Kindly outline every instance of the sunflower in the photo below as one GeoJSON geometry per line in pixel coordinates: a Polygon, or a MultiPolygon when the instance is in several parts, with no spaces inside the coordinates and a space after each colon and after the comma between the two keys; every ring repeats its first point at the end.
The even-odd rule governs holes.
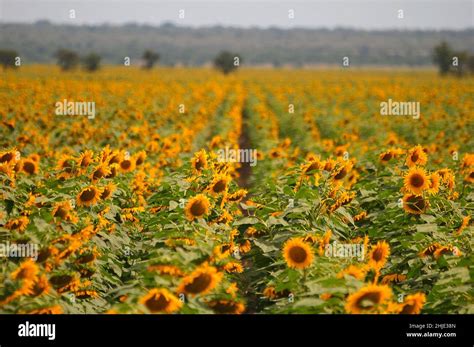
{"type": "Polygon", "coordinates": [[[196,269],[188,276],[184,277],[177,290],[178,293],[183,293],[188,294],[193,296],[198,295],[203,295],[213,290],[221,281],[223,274],[221,273],[214,267],[205,264],[200,266],[196,269]]]}
{"type": "Polygon", "coordinates": [[[108,184],[102,188],[102,193],[100,197],[101,200],[105,200],[111,197],[117,186],[112,183],[110,183],[108,184]]]}
{"type": "Polygon", "coordinates": [[[467,175],[465,176],[464,181],[468,182],[469,183],[474,183],[474,169],[470,169],[472,170],[469,170],[467,175]]]}
{"type": "Polygon", "coordinates": [[[333,181],[336,183],[340,183],[348,174],[352,168],[353,166],[352,162],[348,161],[335,170],[332,174],[333,181]]]}
{"type": "Polygon", "coordinates": [[[11,278],[15,280],[21,280],[30,281],[35,282],[38,278],[39,269],[35,262],[31,259],[28,259],[21,264],[18,269],[17,269],[12,273],[11,274],[11,278]]]}
{"type": "Polygon", "coordinates": [[[100,164],[96,166],[92,172],[91,176],[91,180],[94,181],[100,180],[99,179],[108,176],[106,175],[110,175],[111,171],[110,167],[106,164],[104,163],[100,163],[100,164]]]}
{"type": "Polygon", "coordinates": [[[35,161],[31,159],[25,159],[23,160],[22,161],[22,171],[30,175],[32,175],[38,172],[38,163],[35,161]]]}
{"type": "Polygon", "coordinates": [[[362,288],[357,292],[350,295],[347,299],[345,307],[346,312],[354,314],[375,313],[380,311],[380,306],[385,304],[392,295],[391,289],[385,285],[375,285],[371,284],[366,286],[362,288]]]}
{"type": "Polygon", "coordinates": [[[427,163],[427,159],[428,159],[426,154],[422,147],[418,145],[409,150],[408,153],[406,160],[406,164],[408,167],[412,167],[418,165],[423,166],[427,163]]]}
{"type": "Polygon", "coordinates": [[[71,212],[73,208],[70,202],[68,201],[64,201],[66,202],[62,202],[56,203],[53,209],[52,214],[54,217],[60,218],[64,220],[73,220],[73,216],[69,213],[71,212]]]}
{"type": "Polygon", "coordinates": [[[18,161],[19,157],[19,153],[14,147],[13,149],[6,151],[0,152],[0,163],[10,164],[15,162],[18,161]]]}
{"type": "Polygon", "coordinates": [[[185,208],[185,213],[188,220],[192,221],[195,219],[200,218],[209,213],[210,205],[209,199],[203,194],[199,194],[189,200],[185,208]]]}
{"type": "Polygon", "coordinates": [[[142,150],[134,155],[134,159],[136,166],[138,166],[142,165],[145,161],[147,156],[146,151],[142,150]]]}
{"type": "Polygon", "coordinates": [[[203,170],[207,169],[208,167],[208,157],[206,152],[204,149],[197,152],[195,153],[193,158],[191,159],[191,163],[192,167],[195,172],[195,173],[199,173],[203,170]]]}
{"type": "Polygon", "coordinates": [[[101,193],[99,189],[94,186],[90,186],[85,188],[77,195],[76,201],[78,206],[90,206],[95,204],[99,201],[101,193]]]}
{"type": "Polygon", "coordinates": [[[13,231],[13,230],[17,231],[22,232],[25,230],[28,225],[30,221],[29,221],[28,217],[24,216],[22,216],[17,218],[9,220],[6,224],[5,227],[6,228],[13,231]]]}
{"type": "Polygon", "coordinates": [[[381,269],[385,264],[390,254],[390,248],[387,242],[383,241],[379,241],[375,246],[372,246],[372,248],[368,256],[369,260],[369,265],[373,268],[377,270],[381,269]]]}
{"type": "Polygon", "coordinates": [[[151,313],[158,313],[163,312],[168,314],[174,312],[178,310],[182,307],[182,303],[176,296],[171,293],[166,289],[162,288],[153,288],[144,296],[139,300],[140,304],[144,304],[151,313]]]}
{"type": "Polygon", "coordinates": [[[468,227],[471,220],[471,218],[470,216],[467,216],[463,217],[461,224],[458,228],[455,233],[455,235],[460,235],[466,227],[468,227]]]}
{"type": "Polygon", "coordinates": [[[63,310],[60,305],[56,305],[49,307],[45,307],[33,310],[28,312],[28,314],[62,314],[63,312],[63,310]]]}
{"type": "Polygon", "coordinates": [[[299,269],[304,269],[308,267],[312,264],[314,258],[314,254],[311,247],[308,243],[304,242],[302,238],[292,238],[285,243],[283,249],[283,255],[285,260],[287,264],[290,268],[299,269]]]}
{"type": "Polygon", "coordinates": [[[70,156],[66,155],[62,155],[59,160],[55,169],[63,171],[59,174],[60,179],[61,178],[70,178],[75,172],[75,167],[76,163],[75,159],[70,156]]]}
{"type": "Polygon", "coordinates": [[[401,306],[400,314],[418,314],[420,313],[423,306],[426,301],[426,297],[424,293],[415,293],[417,294],[408,295],[401,306]]]}
{"type": "Polygon", "coordinates": [[[346,275],[351,276],[357,279],[363,280],[364,279],[366,275],[366,271],[363,269],[354,265],[350,265],[350,266],[343,270],[344,271],[339,272],[337,276],[338,278],[342,278],[346,275]]]}
{"type": "Polygon", "coordinates": [[[314,158],[307,163],[302,165],[302,172],[306,175],[310,175],[316,173],[314,172],[323,168],[323,165],[319,159],[320,158],[314,158]]]}
{"type": "Polygon", "coordinates": [[[399,283],[405,281],[407,278],[407,276],[403,274],[388,274],[390,275],[386,275],[382,278],[381,283],[382,284],[399,283]]]}
{"type": "Polygon", "coordinates": [[[89,150],[86,150],[80,155],[77,161],[77,165],[83,168],[85,168],[89,166],[93,161],[93,151],[89,150]]]}
{"type": "Polygon", "coordinates": [[[235,192],[235,193],[228,195],[227,200],[233,202],[238,202],[242,200],[247,194],[247,191],[244,189],[240,189],[235,192]]]}
{"type": "Polygon", "coordinates": [[[51,287],[46,276],[45,275],[41,275],[34,283],[33,288],[32,286],[32,291],[31,295],[37,297],[48,293],[51,287]]]}
{"type": "Polygon", "coordinates": [[[420,214],[424,213],[428,206],[429,205],[427,201],[421,196],[414,195],[410,194],[406,194],[403,198],[403,208],[407,213],[412,214],[420,214]]]}
{"type": "Polygon", "coordinates": [[[430,181],[424,169],[417,167],[412,167],[406,175],[404,179],[404,186],[407,191],[417,195],[421,195],[424,191],[430,189],[430,181]]]}
{"type": "Polygon", "coordinates": [[[126,158],[121,161],[120,162],[119,166],[121,171],[127,173],[125,172],[130,172],[134,170],[136,166],[135,159],[130,157],[129,157],[127,158],[126,158]]]}
{"type": "Polygon", "coordinates": [[[208,190],[211,195],[218,195],[223,193],[227,191],[228,187],[228,185],[231,181],[231,177],[227,175],[218,174],[213,178],[212,182],[208,185],[208,190]]]}
{"type": "Polygon", "coordinates": [[[244,312],[245,310],[245,306],[241,303],[229,300],[214,300],[209,302],[208,301],[208,305],[215,313],[220,314],[240,314],[244,312]]]}
{"type": "Polygon", "coordinates": [[[239,262],[233,261],[235,262],[230,262],[226,264],[225,263],[224,269],[226,272],[231,273],[241,273],[243,272],[243,268],[241,264],[239,262]]]}
{"type": "Polygon", "coordinates": [[[436,173],[432,173],[429,178],[430,184],[430,188],[429,186],[428,192],[433,195],[438,193],[439,192],[440,182],[441,179],[438,173],[434,172],[436,173]]]}

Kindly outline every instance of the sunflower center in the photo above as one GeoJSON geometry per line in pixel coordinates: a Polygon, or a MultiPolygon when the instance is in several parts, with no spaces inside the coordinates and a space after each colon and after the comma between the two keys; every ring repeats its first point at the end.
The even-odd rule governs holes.
{"type": "Polygon", "coordinates": [[[204,165],[200,159],[197,159],[195,162],[195,169],[199,171],[201,171],[204,165]]]}
{"type": "Polygon", "coordinates": [[[425,182],[424,178],[422,175],[418,174],[413,174],[410,178],[410,184],[414,187],[419,188],[423,186],[425,182]]]}
{"type": "Polygon", "coordinates": [[[411,159],[414,163],[415,162],[419,159],[419,155],[417,153],[413,153],[411,157],[411,159]]]}
{"type": "Polygon", "coordinates": [[[392,154],[391,153],[387,153],[383,155],[382,160],[384,161],[388,161],[392,158],[392,154]]]}
{"type": "Polygon", "coordinates": [[[340,172],[333,177],[337,180],[340,180],[344,178],[347,174],[347,172],[346,168],[343,168],[343,169],[339,171],[340,172]]]}
{"type": "Polygon", "coordinates": [[[35,169],[35,165],[32,163],[27,161],[26,163],[25,161],[23,167],[24,171],[25,171],[30,174],[33,174],[35,169]]]}
{"type": "Polygon", "coordinates": [[[378,248],[374,251],[373,256],[373,260],[374,260],[378,262],[382,260],[383,256],[383,250],[380,248],[378,248]]]}
{"type": "Polygon", "coordinates": [[[125,160],[120,163],[122,164],[120,164],[122,169],[127,170],[131,167],[131,161],[129,160],[125,160]]]}
{"type": "Polygon", "coordinates": [[[295,246],[290,249],[289,254],[290,258],[296,263],[304,263],[308,255],[305,249],[299,246],[295,246]]]}
{"type": "Polygon", "coordinates": [[[10,153],[5,153],[4,155],[0,157],[0,161],[1,163],[6,162],[10,162],[14,157],[13,153],[9,152],[10,153]]]}
{"type": "Polygon", "coordinates": [[[200,275],[196,277],[193,281],[185,286],[185,290],[189,293],[194,294],[200,293],[204,291],[208,288],[212,281],[212,279],[211,275],[207,274],[200,274],[200,275]]]}
{"type": "Polygon", "coordinates": [[[145,306],[152,312],[157,312],[162,311],[166,309],[170,303],[170,301],[166,299],[164,295],[158,294],[160,295],[155,295],[151,298],[149,299],[145,302],[145,306]]]}
{"type": "Polygon", "coordinates": [[[63,207],[59,207],[55,213],[54,215],[55,217],[59,217],[64,219],[67,215],[68,211],[63,207]]]}
{"type": "Polygon", "coordinates": [[[357,301],[357,306],[361,309],[367,309],[379,303],[381,299],[381,296],[379,292],[368,292],[361,296],[357,301]]]}
{"type": "Polygon", "coordinates": [[[210,305],[215,312],[221,314],[228,314],[235,313],[237,310],[237,306],[235,303],[227,301],[221,301],[214,302],[210,305]]]}
{"type": "Polygon", "coordinates": [[[94,189],[89,188],[85,190],[84,190],[81,195],[80,197],[81,201],[86,201],[84,202],[91,201],[95,198],[95,196],[96,194],[94,189]]]}
{"type": "Polygon", "coordinates": [[[400,313],[403,314],[410,314],[414,312],[415,306],[416,305],[410,304],[405,304],[403,308],[400,313]]]}
{"type": "Polygon", "coordinates": [[[218,182],[214,184],[213,189],[214,192],[219,193],[225,190],[226,186],[226,182],[223,180],[219,180],[218,182]]]}
{"type": "Polygon", "coordinates": [[[197,201],[193,203],[190,209],[191,214],[194,216],[200,216],[204,214],[205,212],[205,208],[204,204],[200,201],[197,201]]]}

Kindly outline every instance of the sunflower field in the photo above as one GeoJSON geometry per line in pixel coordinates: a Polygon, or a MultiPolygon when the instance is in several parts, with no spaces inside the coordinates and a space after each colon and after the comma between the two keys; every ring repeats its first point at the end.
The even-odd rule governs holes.
{"type": "Polygon", "coordinates": [[[129,67],[106,67],[97,73],[61,72],[55,66],[39,65],[1,73],[0,88],[0,243],[8,246],[37,245],[35,257],[0,257],[0,313],[176,313],[180,314],[227,313],[356,313],[474,313],[474,269],[472,213],[474,209],[474,78],[439,77],[433,70],[342,70],[242,69],[227,77],[207,68],[160,68],[150,71],[129,67]],[[380,115],[380,104],[388,99],[420,102],[421,117],[380,115]],[[96,116],[55,114],[55,103],[65,100],[95,102],[96,116]],[[254,162],[244,162],[239,156],[222,161],[221,151],[240,153],[241,148],[254,150],[254,162]]]}

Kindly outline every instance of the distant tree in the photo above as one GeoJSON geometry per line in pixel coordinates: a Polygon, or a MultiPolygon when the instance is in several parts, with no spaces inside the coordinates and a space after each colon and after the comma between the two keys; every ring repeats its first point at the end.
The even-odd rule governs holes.
{"type": "Polygon", "coordinates": [[[92,72],[98,70],[100,66],[101,57],[95,53],[91,53],[82,58],[82,62],[85,69],[88,71],[92,72]]]}
{"type": "Polygon", "coordinates": [[[438,45],[434,47],[433,54],[433,60],[438,66],[440,74],[444,75],[449,72],[452,65],[452,61],[453,53],[449,45],[444,41],[438,45]]]}
{"type": "Polygon", "coordinates": [[[159,61],[160,57],[160,55],[159,54],[155,52],[150,50],[146,50],[141,58],[145,60],[145,68],[149,69],[153,68],[154,64],[159,61]]]}
{"type": "Polygon", "coordinates": [[[0,63],[3,67],[4,71],[5,70],[9,68],[16,68],[15,60],[18,55],[17,51],[11,50],[0,50],[0,63]]]}
{"type": "Polygon", "coordinates": [[[64,49],[59,49],[54,55],[57,60],[57,63],[63,71],[74,69],[78,64],[80,59],[79,60],[79,56],[75,51],[64,49]]]}
{"type": "Polygon", "coordinates": [[[241,62],[241,57],[237,54],[232,53],[227,51],[223,51],[218,54],[214,60],[214,66],[225,74],[227,74],[237,69],[239,66],[241,62]]]}

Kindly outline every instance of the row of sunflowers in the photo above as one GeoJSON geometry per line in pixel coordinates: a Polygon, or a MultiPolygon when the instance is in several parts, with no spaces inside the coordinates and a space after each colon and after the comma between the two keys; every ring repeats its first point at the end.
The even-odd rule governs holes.
{"type": "Polygon", "coordinates": [[[378,71],[242,70],[232,76],[221,76],[209,69],[161,68],[151,73],[131,68],[106,68],[92,76],[79,72],[62,73],[50,66],[33,66],[6,73],[0,81],[0,246],[15,249],[30,246],[37,252],[30,258],[6,254],[0,260],[0,313],[379,313],[402,314],[431,313],[473,313],[473,251],[471,216],[474,206],[473,79],[440,79],[431,72],[378,71]],[[420,101],[423,115],[419,118],[380,116],[380,102],[388,99],[420,101]],[[95,101],[96,118],[57,115],[53,104],[63,100],[95,101]],[[252,164],[221,154],[251,148],[255,154],[252,164]]]}

